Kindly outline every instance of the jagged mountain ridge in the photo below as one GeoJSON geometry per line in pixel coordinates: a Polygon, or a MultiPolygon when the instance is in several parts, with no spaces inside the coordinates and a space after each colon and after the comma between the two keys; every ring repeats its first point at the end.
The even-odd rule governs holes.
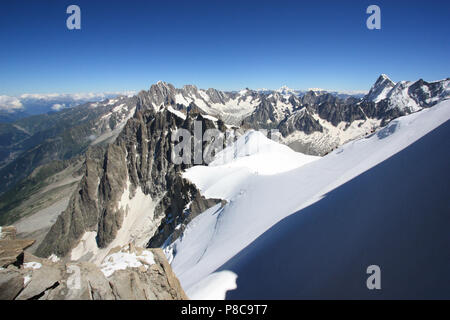
{"type": "Polygon", "coordinates": [[[410,113],[417,111],[425,107],[430,107],[434,105],[439,101],[447,99],[450,95],[449,78],[443,80],[431,82],[427,82],[422,79],[414,82],[408,81],[402,81],[395,83],[386,75],[382,74],[364,98],[365,101],[371,101],[377,103],[386,99],[390,109],[397,108],[401,110],[405,110],[410,113]]]}
{"type": "MultiPolygon", "coordinates": [[[[314,90],[304,92],[283,87],[278,90],[258,91],[247,89],[236,92],[226,92],[214,89],[203,90],[191,85],[187,85],[180,89],[161,81],[154,85],[147,91],[141,91],[139,95],[147,107],[151,106],[156,109],[170,105],[175,109],[184,112],[189,108],[198,107],[203,113],[222,119],[226,124],[255,128],[279,129],[282,133],[282,141],[297,151],[321,155],[326,153],[336,147],[336,143],[326,146],[314,146],[314,138],[308,136],[316,131],[317,140],[330,131],[326,126],[338,127],[340,123],[343,131],[355,120],[370,120],[382,120],[375,127],[383,125],[393,118],[431,106],[439,101],[449,97],[449,79],[427,83],[421,79],[415,82],[402,81],[396,84],[385,75],[381,75],[369,92],[362,100],[354,97],[341,98],[336,93],[314,90]],[[311,146],[311,150],[306,150],[299,145],[305,139],[311,146]],[[309,106],[311,112],[298,113],[302,109],[309,106]],[[328,121],[320,125],[321,120],[328,121]]],[[[133,115],[137,97],[120,97],[100,103],[92,103],[56,114],[28,118],[13,124],[2,124],[2,144],[0,148],[0,166],[7,167],[0,173],[4,180],[9,178],[3,171],[16,172],[14,180],[1,186],[0,192],[5,191],[29,173],[37,166],[52,160],[66,159],[74,154],[82,152],[89,144],[95,144],[108,139],[113,140],[129,117],[133,115]],[[79,126],[70,126],[73,132],[67,132],[67,126],[60,115],[68,114],[68,120],[73,113],[78,119],[79,126]],[[82,142],[77,150],[66,150],[65,146],[72,144],[71,136],[82,142]],[[94,109],[101,110],[87,119],[79,114],[94,109]],[[44,123],[48,126],[47,122],[52,124],[48,129],[36,127],[35,123],[44,123]],[[58,141],[53,138],[62,133],[58,141]],[[35,146],[31,153],[28,151],[35,146]]],[[[352,139],[358,137],[359,133],[353,134],[340,132],[352,139]]],[[[373,125],[367,125],[366,134],[373,130],[373,125]]]]}
{"type": "MultiPolygon", "coordinates": [[[[126,223],[127,207],[122,203],[141,195],[151,200],[155,211],[146,214],[145,221],[150,223],[144,233],[153,246],[159,246],[168,238],[179,224],[186,220],[192,201],[204,201],[195,187],[182,179],[179,173],[187,167],[173,165],[169,160],[171,150],[170,132],[178,128],[192,129],[192,122],[195,118],[203,120],[204,129],[213,127],[225,130],[228,126],[220,118],[230,112],[243,128],[271,128],[280,129],[283,142],[289,145],[300,143],[299,149],[306,149],[311,154],[324,154],[344,142],[364,135],[396,117],[411,111],[404,108],[392,108],[387,99],[383,99],[376,103],[367,99],[347,98],[343,99],[328,93],[311,91],[301,97],[284,95],[279,92],[261,93],[247,89],[232,93],[226,93],[214,89],[200,90],[193,86],[185,86],[180,90],[165,82],[159,82],[146,91],[141,91],[136,97],[135,114],[126,124],[116,140],[109,145],[104,157],[100,162],[86,160],[86,171],[79,188],[73,195],[68,208],[58,219],[36,253],[44,257],[50,254],[66,255],[81,245],[91,244],[94,249],[76,257],[86,259],[114,243],[126,223]],[[245,111],[237,115],[232,110],[240,107],[245,111]]],[[[448,80],[444,81],[443,90],[437,90],[439,98],[447,97],[448,80]]],[[[428,97],[423,106],[433,102],[434,97],[428,97]]]]}
{"type": "MultiPolygon", "coordinates": [[[[80,183],[78,190],[73,194],[68,207],[59,217],[36,252],[39,255],[44,257],[54,253],[60,256],[67,256],[85,235],[95,234],[90,240],[95,252],[83,252],[77,257],[89,260],[99,250],[107,251],[118,244],[113,241],[124,233],[127,240],[131,237],[141,245],[146,245],[157,229],[159,234],[169,234],[173,232],[174,227],[188,218],[192,206],[202,207],[202,202],[207,200],[202,198],[197,189],[179,174],[187,165],[176,165],[170,160],[173,147],[170,133],[178,128],[192,129],[194,119],[202,121],[204,131],[209,128],[221,128],[220,123],[218,124],[192,110],[185,119],[167,109],[157,112],[147,104],[146,98],[138,95],[137,110],[133,118],[129,120],[116,140],[107,147],[104,157],[97,161],[86,159],[85,174],[80,183]],[[123,204],[138,197],[147,201],[149,208],[136,209],[131,202],[123,204]],[[134,219],[129,227],[133,230],[126,230],[126,220],[134,219]]],[[[152,242],[164,241],[165,237],[152,242]]]]}
{"type": "MultiPolygon", "coordinates": [[[[282,136],[281,141],[297,151],[317,155],[324,155],[347,141],[360,137],[372,132],[377,128],[385,125],[392,119],[433,106],[438,102],[450,98],[450,83],[449,79],[427,83],[421,79],[415,82],[402,81],[396,84],[383,74],[377,80],[367,95],[361,99],[353,97],[341,98],[333,94],[322,91],[310,91],[299,97],[292,95],[286,99],[289,106],[284,108],[284,118],[275,115],[280,114],[279,100],[284,103],[283,99],[269,100],[258,105],[250,116],[241,121],[247,126],[253,128],[275,128],[281,131],[282,136]]],[[[267,96],[278,98],[276,94],[271,93],[267,96]]]]}
{"type": "Polygon", "coordinates": [[[283,87],[278,90],[256,90],[245,89],[238,92],[225,92],[214,89],[203,90],[189,84],[178,90],[173,85],[161,81],[154,85],[147,91],[142,91],[138,94],[146,101],[146,106],[152,106],[156,111],[165,106],[171,106],[176,110],[184,112],[189,108],[195,107],[200,109],[202,113],[222,119],[226,124],[255,129],[278,129],[282,134],[281,141],[297,151],[317,155],[323,155],[344,143],[367,134],[397,117],[429,107],[450,97],[449,79],[427,83],[421,79],[415,82],[402,81],[396,84],[383,74],[377,80],[367,95],[362,98],[316,90],[304,92],[283,87]],[[332,140],[332,135],[340,137],[332,140]],[[351,125],[358,121],[354,126],[355,131],[351,125]],[[323,143],[326,139],[331,143],[323,143]],[[305,108],[309,108],[306,113],[305,108]]]}

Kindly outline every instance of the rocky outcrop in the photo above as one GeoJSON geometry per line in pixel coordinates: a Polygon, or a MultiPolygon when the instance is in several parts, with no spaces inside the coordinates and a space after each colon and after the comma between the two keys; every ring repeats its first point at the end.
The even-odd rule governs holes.
{"type": "MultiPolygon", "coordinates": [[[[172,300],[188,299],[172,270],[161,249],[146,249],[135,247],[130,244],[123,247],[116,248],[110,251],[102,264],[98,266],[88,262],[65,262],[39,258],[22,251],[23,260],[14,264],[10,263],[0,269],[0,300],[32,300],[36,299],[45,300],[172,300]]],[[[15,243],[20,240],[7,240],[15,243]]]]}
{"type": "Polygon", "coordinates": [[[0,226],[0,240],[8,240],[15,239],[16,237],[16,228],[12,226],[0,226]]]}
{"type": "Polygon", "coordinates": [[[243,120],[241,123],[255,129],[266,128],[271,128],[276,127],[277,122],[276,111],[273,103],[264,97],[263,97],[260,104],[256,108],[254,112],[248,117],[243,120]]]}
{"type": "Polygon", "coordinates": [[[301,105],[305,106],[309,106],[311,107],[322,104],[323,103],[333,103],[339,100],[339,98],[332,94],[325,91],[323,91],[319,92],[310,90],[305,95],[301,97],[301,105]]]}
{"type": "Polygon", "coordinates": [[[351,123],[356,120],[366,120],[367,118],[363,111],[358,104],[348,104],[348,102],[340,100],[332,103],[325,102],[317,106],[316,110],[319,117],[329,122],[334,126],[338,126],[342,122],[351,123]]]}
{"type": "Polygon", "coordinates": [[[23,260],[23,251],[27,248],[33,245],[35,241],[26,239],[16,240],[16,228],[12,226],[4,226],[0,228],[0,268],[5,268],[9,265],[14,264],[19,265],[23,260]]]}
{"type": "Polygon", "coordinates": [[[24,279],[22,275],[17,268],[12,267],[7,269],[0,269],[0,300],[12,300],[16,298],[23,288],[24,283],[24,279]]]}
{"type": "Polygon", "coordinates": [[[36,241],[32,240],[0,240],[0,267],[4,267],[8,265],[20,262],[22,258],[23,249],[24,250],[32,245],[36,241]]]}
{"type": "Polygon", "coordinates": [[[305,134],[310,134],[314,132],[322,132],[323,128],[317,120],[311,115],[311,110],[310,112],[306,106],[305,108],[296,113],[290,117],[282,121],[279,126],[280,133],[285,137],[297,131],[301,131],[307,133],[305,134]]]}

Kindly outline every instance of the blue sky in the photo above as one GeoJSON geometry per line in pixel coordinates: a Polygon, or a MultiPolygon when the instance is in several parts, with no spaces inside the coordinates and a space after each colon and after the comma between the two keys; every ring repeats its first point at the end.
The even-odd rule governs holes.
{"type": "Polygon", "coordinates": [[[205,1],[96,1],[66,0],[40,1],[2,0],[0,6],[0,94],[13,95],[24,93],[60,93],[114,91],[146,89],[158,80],[168,81],[177,86],[190,83],[202,88],[212,87],[225,90],[245,88],[277,88],[283,85],[300,89],[314,87],[342,90],[368,90],[380,73],[387,73],[394,81],[424,79],[429,81],[450,77],[450,0],[410,1],[403,0],[387,1],[322,1],[209,0],[205,1]],[[366,26],[366,9],[372,3],[381,7],[382,30],[368,30],[366,26]],[[66,25],[66,7],[75,3],[81,7],[81,30],[67,30],[66,25]]]}

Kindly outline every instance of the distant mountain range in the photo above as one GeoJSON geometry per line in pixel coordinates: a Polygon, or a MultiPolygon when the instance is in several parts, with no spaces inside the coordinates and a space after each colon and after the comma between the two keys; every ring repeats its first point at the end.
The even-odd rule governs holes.
{"type": "MultiPolygon", "coordinates": [[[[17,96],[12,96],[0,95],[0,123],[8,122],[12,122],[29,116],[60,111],[66,108],[71,108],[89,102],[97,102],[108,99],[114,98],[118,96],[132,96],[136,93],[133,90],[126,92],[87,93],[63,94],[24,94],[17,96]]],[[[294,90],[284,86],[277,90],[260,89],[255,91],[263,93],[279,92],[283,94],[293,94],[297,96],[302,96],[311,90],[294,90]]],[[[361,92],[348,92],[326,91],[339,97],[344,98],[352,96],[357,97],[361,97],[365,94],[361,92]]],[[[327,90],[319,89],[310,89],[316,91],[324,92],[327,90]]]]}

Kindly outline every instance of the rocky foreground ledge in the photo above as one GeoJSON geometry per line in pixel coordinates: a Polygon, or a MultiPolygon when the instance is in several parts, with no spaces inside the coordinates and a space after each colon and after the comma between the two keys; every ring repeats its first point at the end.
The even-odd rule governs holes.
{"type": "Polygon", "coordinates": [[[23,251],[33,244],[35,240],[20,240],[15,238],[15,227],[2,227],[0,233],[0,300],[25,300],[30,299],[53,300],[65,300],[69,299],[82,300],[165,300],[188,299],[161,249],[146,249],[135,247],[131,244],[111,250],[100,266],[87,262],[64,262],[53,256],[48,259],[39,258],[23,251]]]}

